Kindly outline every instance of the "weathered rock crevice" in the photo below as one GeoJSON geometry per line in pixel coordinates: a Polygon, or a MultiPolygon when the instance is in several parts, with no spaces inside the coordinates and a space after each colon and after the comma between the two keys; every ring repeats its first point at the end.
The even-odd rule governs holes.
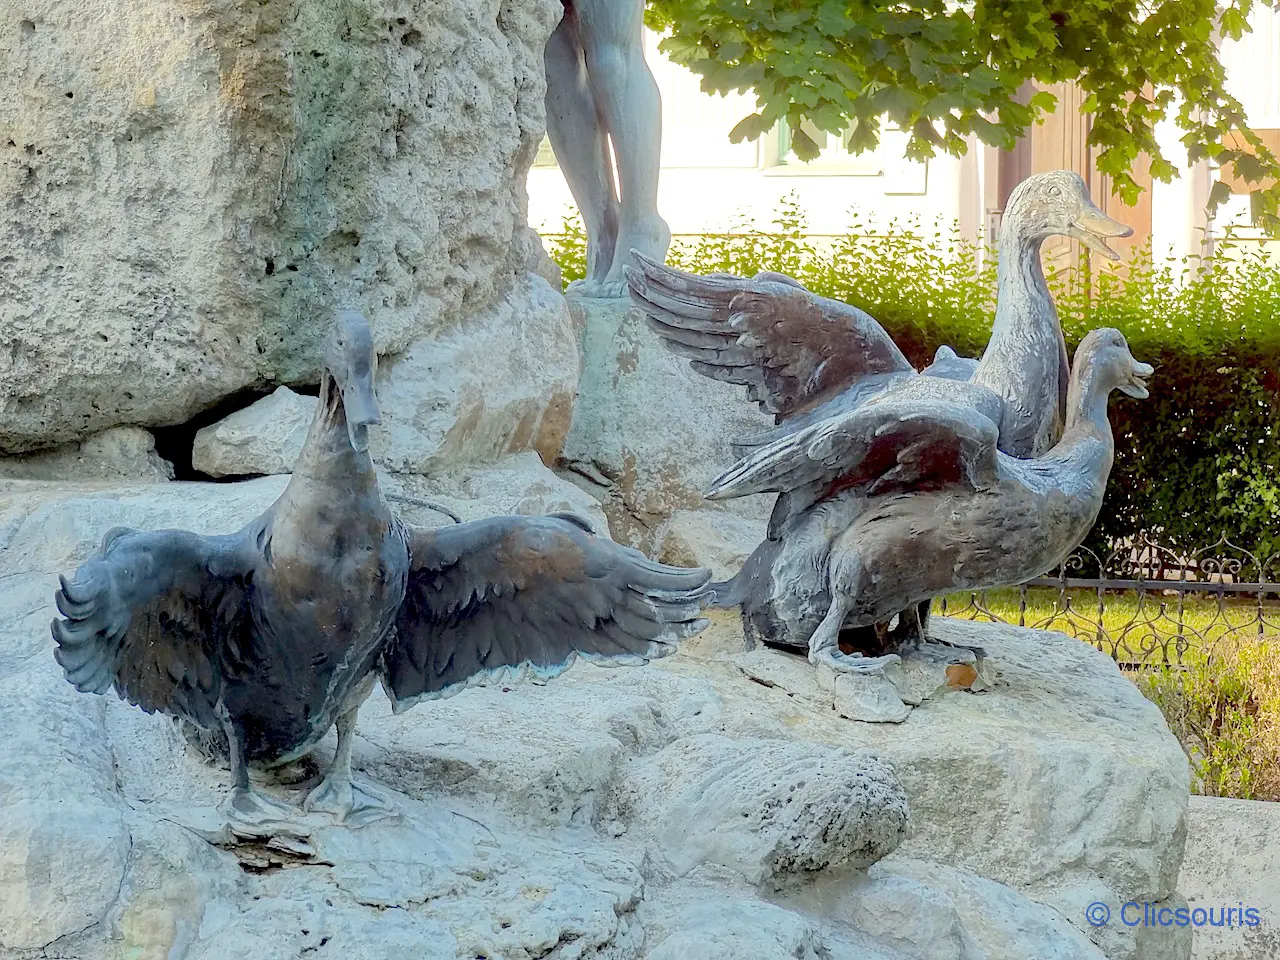
{"type": "Polygon", "coordinates": [[[179,425],[242,390],[316,381],[318,341],[335,306],[362,308],[374,321],[381,350],[391,353],[508,301],[537,257],[526,224],[525,175],[543,133],[542,48],[562,9],[556,0],[527,0],[495,7],[476,0],[439,5],[420,0],[267,0],[152,1],[108,8],[90,21],[49,0],[21,0],[0,10],[0,130],[15,132],[0,138],[0,249],[21,252],[8,262],[0,310],[0,453],[14,454],[61,445],[121,424],[158,428],[179,425]]]}

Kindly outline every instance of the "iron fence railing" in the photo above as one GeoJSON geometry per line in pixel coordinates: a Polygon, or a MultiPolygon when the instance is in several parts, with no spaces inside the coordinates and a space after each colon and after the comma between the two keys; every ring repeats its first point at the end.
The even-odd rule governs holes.
{"type": "Polygon", "coordinates": [[[1275,581],[1280,556],[1259,556],[1232,543],[1224,536],[1214,544],[1184,553],[1146,538],[1125,543],[1104,557],[1082,546],[1056,571],[1015,588],[954,594],[941,600],[938,612],[955,617],[987,620],[1062,632],[1090,643],[1128,669],[1162,666],[1182,667],[1212,659],[1225,645],[1280,637],[1280,582],[1275,581]]]}

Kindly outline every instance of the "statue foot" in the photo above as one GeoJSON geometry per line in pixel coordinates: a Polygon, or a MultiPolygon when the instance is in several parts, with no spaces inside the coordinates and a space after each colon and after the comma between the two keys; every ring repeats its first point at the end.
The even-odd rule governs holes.
{"type": "Polygon", "coordinates": [[[385,819],[397,817],[398,813],[394,806],[376,790],[368,785],[355,783],[350,776],[336,776],[331,774],[326,776],[319,785],[310,792],[302,805],[305,811],[326,813],[345,824],[359,826],[385,819]]]}
{"type": "Polygon", "coordinates": [[[574,281],[568,285],[565,292],[566,296],[571,295],[580,299],[629,299],[628,285],[625,280],[587,279],[574,281]]]}
{"type": "Polygon", "coordinates": [[[890,666],[901,663],[901,657],[895,654],[872,657],[867,657],[860,654],[844,654],[833,646],[816,651],[809,659],[817,667],[827,666],[839,673],[862,675],[879,675],[890,666]]]}
{"type": "Polygon", "coordinates": [[[627,296],[627,285],[624,269],[627,265],[636,266],[632,250],[654,260],[664,263],[671,241],[671,231],[665,221],[655,213],[630,224],[624,222],[619,233],[611,266],[601,282],[601,292],[595,295],[600,297],[627,296]]]}
{"type": "Polygon", "coordinates": [[[220,806],[219,810],[227,820],[233,834],[245,838],[267,838],[279,836],[302,838],[309,837],[311,829],[297,820],[299,811],[294,807],[248,788],[234,786],[229,795],[220,806]]]}
{"type": "Polygon", "coordinates": [[[597,298],[602,280],[595,278],[588,277],[573,281],[567,285],[565,292],[566,296],[572,295],[581,298],[597,298]]]}

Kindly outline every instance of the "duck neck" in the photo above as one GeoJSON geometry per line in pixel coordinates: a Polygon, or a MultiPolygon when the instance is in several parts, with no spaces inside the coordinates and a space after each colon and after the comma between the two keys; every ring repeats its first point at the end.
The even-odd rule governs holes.
{"type": "Polygon", "coordinates": [[[1051,369],[1056,369],[1061,335],[1057,314],[1042,271],[1040,250],[1044,237],[1025,234],[1016,223],[1006,222],[999,245],[996,312],[991,337],[974,376],[974,382],[993,388],[1007,387],[1016,381],[1028,351],[1055,356],[1051,369]]]}
{"type": "Polygon", "coordinates": [[[1060,445],[1065,445],[1069,439],[1090,437],[1101,440],[1109,450],[1113,449],[1113,436],[1107,413],[1110,388],[1101,381],[1101,372],[1090,363],[1078,364],[1079,368],[1071,379],[1068,396],[1066,428],[1060,445]]]}
{"type": "Polygon", "coordinates": [[[307,481],[331,482],[338,480],[354,484],[357,490],[376,487],[376,476],[369,452],[355,450],[350,440],[341,391],[331,374],[326,369],[322,374],[317,408],[302,450],[294,466],[292,483],[307,481]]]}

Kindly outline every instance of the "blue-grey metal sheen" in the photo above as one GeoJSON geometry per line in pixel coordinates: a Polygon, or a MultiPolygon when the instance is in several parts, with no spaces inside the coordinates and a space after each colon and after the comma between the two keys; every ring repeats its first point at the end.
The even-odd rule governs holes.
{"type": "Polygon", "coordinates": [[[327,775],[303,805],[343,817],[380,815],[381,800],[351,782],[350,751],[357,710],[379,678],[397,712],[423,699],[447,696],[479,677],[526,668],[546,677],[561,673],[580,655],[594,661],[638,664],[670,652],[678,641],[700,630],[709,571],[663,566],[592,532],[589,522],[570,515],[498,517],[436,529],[414,529],[393,516],[381,492],[368,450],[368,430],[380,421],[373,383],[377,356],[366,318],[348,311],[339,316],[328,339],[317,412],[288,486],[271,508],[236,534],[209,537],[179,530],[144,532],[116,528],[55,595],[62,618],[52,623],[57,658],[70,682],[83,693],[111,690],[148,712],[161,711],[184,720],[191,740],[229,759],[234,783],[224,809],[236,832],[251,835],[287,833],[292,809],[250,788],[247,765],[276,766],[305,755],[336,724],[339,747],[327,775]]]}
{"type": "Polygon", "coordinates": [[[958,587],[1013,582],[1045,572],[1077,545],[1093,523],[1111,462],[1105,398],[1114,387],[1135,392],[1147,366],[1132,360],[1118,332],[1095,332],[1078,353],[1071,400],[1066,344],[1040,264],[1040,247],[1050,235],[1069,235],[1114,259],[1106,240],[1133,232],[1096,209],[1079,174],[1060,170],[1027,178],[1013,193],[1005,211],[999,246],[997,306],[993,333],[980,361],[965,359],[943,346],[928,369],[916,372],[880,324],[860,309],[812,294],[789,277],[765,272],[750,280],[724,274],[696,277],[643,258],[628,274],[632,297],[666,345],[704,375],[747,387],[749,396],[777,420],[773,431],[735,443],[740,462],[712,483],[706,495],[717,500],[768,492],[778,494],[766,537],[732,581],[713,585],[721,606],[740,606],[748,639],[801,649],[849,671],[876,669],[895,658],[843,658],[835,642],[841,633],[856,648],[886,651],[904,642],[923,643],[930,599],[958,587]],[[1106,456],[1083,456],[1080,436],[1093,429],[1106,456]],[[1006,566],[987,564],[992,552],[1010,557],[1006,566]]]}

